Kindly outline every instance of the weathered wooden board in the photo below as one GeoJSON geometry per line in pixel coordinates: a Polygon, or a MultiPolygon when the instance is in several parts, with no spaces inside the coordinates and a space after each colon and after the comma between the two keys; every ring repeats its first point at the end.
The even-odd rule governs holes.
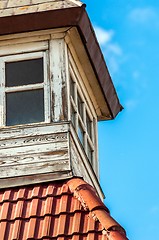
{"type": "Polygon", "coordinates": [[[73,138],[70,133],[70,158],[73,174],[75,176],[82,176],[86,182],[87,182],[91,185],[94,186],[98,193],[101,198],[102,200],[104,196],[97,177],[88,159],[85,154],[83,149],[80,144],[78,138],[77,140],[75,136],[73,133],[73,138]]]}
{"type": "Polygon", "coordinates": [[[0,168],[1,170],[0,178],[21,176],[30,175],[34,175],[35,173],[35,168],[36,170],[36,174],[41,174],[45,173],[61,171],[65,171],[70,170],[69,160],[62,160],[60,161],[53,161],[41,162],[37,162],[35,167],[35,163],[26,164],[22,165],[16,165],[10,166],[8,169],[8,166],[5,166],[0,168]]]}
{"type": "Polygon", "coordinates": [[[11,45],[21,43],[35,42],[36,41],[49,40],[51,35],[51,38],[57,39],[58,38],[62,38],[64,37],[66,33],[70,28],[62,27],[64,28],[59,28],[46,30],[34,31],[35,32],[20,33],[4,35],[0,36],[0,46],[3,45],[11,45]]]}
{"type": "Polygon", "coordinates": [[[63,124],[42,124],[26,126],[25,128],[21,126],[5,128],[1,129],[0,134],[0,169],[1,173],[0,178],[16,177],[34,175],[47,173],[60,172],[70,171],[69,148],[68,128],[69,129],[68,123],[63,124]]]}
{"type": "Polygon", "coordinates": [[[23,43],[16,45],[16,47],[11,45],[5,46],[0,46],[0,56],[4,56],[12,54],[26,53],[31,52],[35,52],[45,50],[49,49],[48,48],[48,41],[41,41],[43,42],[38,42],[23,44],[23,43]]]}
{"type": "Polygon", "coordinates": [[[1,178],[0,181],[0,188],[4,188],[25,185],[31,184],[40,183],[46,182],[59,180],[63,179],[67,179],[72,177],[72,173],[70,169],[69,171],[62,171],[47,173],[42,174],[42,173],[34,175],[20,176],[13,177],[9,178],[1,178]]]}
{"type": "MultiPolygon", "coordinates": [[[[58,134],[41,135],[24,137],[18,138],[4,139],[0,140],[0,153],[2,149],[10,148],[8,149],[10,150],[12,148],[21,147],[32,146],[44,144],[55,143],[62,143],[66,142],[67,138],[67,133],[56,133],[58,134]]],[[[41,150],[43,149],[42,147],[41,150]]]]}
{"type": "Polygon", "coordinates": [[[18,147],[4,148],[0,149],[0,157],[14,156],[18,155],[22,155],[26,153],[29,154],[51,152],[61,150],[67,150],[68,148],[67,141],[63,142],[54,142],[47,144],[48,143],[38,145],[24,146],[18,147]]]}
{"type": "Polygon", "coordinates": [[[63,122],[64,123],[40,124],[35,124],[22,126],[9,127],[0,129],[0,140],[5,139],[19,138],[35,136],[42,135],[53,134],[51,135],[58,133],[68,132],[69,125],[66,121],[65,123],[63,122]]]}
{"type": "Polygon", "coordinates": [[[68,101],[66,93],[66,82],[68,75],[67,77],[66,68],[66,45],[64,41],[64,39],[55,39],[50,41],[50,72],[51,88],[51,92],[52,112],[52,121],[57,122],[63,120],[67,120],[67,110],[66,106],[68,105],[67,101],[68,101]]]}
{"type": "Polygon", "coordinates": [[[0,167],[7,166],[22,164],[27,164],[39,162],[50,161],[60,161],[64,159],[69,159],[68,151],[64,150],[59,150],[57,151],[53,151],[44,153],[34,154],[33,155],[27,154],[23,154],[19,156],[14,156],[0,157],[0,167]]]}

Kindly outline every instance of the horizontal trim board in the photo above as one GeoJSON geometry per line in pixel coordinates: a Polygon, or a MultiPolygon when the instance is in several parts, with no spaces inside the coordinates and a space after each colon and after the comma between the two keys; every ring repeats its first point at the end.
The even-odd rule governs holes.
{"type": "Polygon", "coordinates": [[[68,133],[51,133],[53,134],[45,135],[36,135],[32,137],[29,136],[20,138],[16,138],[6,139],[0,140],[0,150],[3,149],[19,147],[26,146],[39,145],[58,142],[66,142],[68,137],[67,134],[68,133]]]}
{"type": "Polygon", "coordinates": [[[4,188],[18,186],[28,185],[38,183],[46,182],[50,182],[58,180],[65,180],[71,178],[72,178],[72,172],[70,171],[61,171],[59,172],[49,173],[39,174],[28,176],[19,176],[7,178],[2,178],[0,181],[0,188],[4,188]]]}
{"type": "Polygon", "coordinates": [[[39,42],[27,43],[21,43],[16,45],[16,48],[15,45],[1,46],[0,47],[0,56],[7,56],[12,54],[27,53],[46,50],[48,49],[48,41],[43,41],[39,42]]]}
{"type": "Polygon", "coordinates": [[[51,35],[51,37],[61,36],[60,37],[60,39],[62,35],[66,35],[64,34],[71,28],[69,27],[62,27],[60,28],[46,30],[42,30],[31,32],[33,31],[29,32],[18,33],[7,35],[0,35],[0,46],[1,44],[1,43],[5,45],[12,43],[12,41],[17,41],[24,42],[25,44],[25,40],[27,44],[27,42],[31,42],[32,39],[34,43],[34,40],[37,41],[37,39],[42,40],[43,38],[47,40],[49,40],[51,35]]]}
{"type": "Polygon", "coordinates": [[[30,175],[47,173],[51,172],[64,171],[68,170],[67,171],[71,170],[70,167],[69,160],[65,160],[61,161],[49,161],[47,162],[33,163],[21,165],[11,166],[13,167],[8,168],[8,166],[1,167],[1,171],[0,178],[2,178],[14,176],[21,176],[30,175]]]}
{"type": "Polygon", "coordinates": [[[65,150],[58,150],[60,151],[55,151],[44,153],[28,155],[30,154],[24,154],[21,156],[17,156],[1,157],[0,160],[0,168],[4,166],[11,166],[12,168],[12,165],[22,165],[31,163],[35,163],[35,166],[37,162],[58,161],[58,162],[64,160],[69,160],[69,156],[67,151],[65,150]]]}
{"type": "Polygon", "coordinates": [[[69,123],[67,122],[63,122],[59,123],[51,123],[33,124],[23,125],[19,125],[12,127],[8,127],[0,128],[0,140],[7,139],[17,138],[24,137],[31,137],[36,136],[49,134],[64,133],[68,132],[69,128],[69,123]]]}
{"type": "Polygon", "coordinates": [[[24,146],[5,149],[0,149],[0,157],[4,157],[4,158],[8,156],[20,156],[26,153],[28,154],[41,153],[52,152],[60,150],[60,151],[63,150],[67,151],[68,147],[68,141],[64,141],[66,142],[58,142],[46,144],[40,145],[24,146]]]}

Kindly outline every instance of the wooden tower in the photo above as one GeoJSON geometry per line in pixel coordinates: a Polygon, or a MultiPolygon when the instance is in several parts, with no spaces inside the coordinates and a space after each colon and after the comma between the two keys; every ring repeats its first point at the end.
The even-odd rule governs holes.
{"type": "Polygon", "coordinates": [[[79,1],[73,0],[50,0],[46,1],[42,0],[27,0],[21,1],[7,0],[2,0],[0,5],[0,99],[0,188],[30,184],[71,178],[74,176],[83,177],[83,179],[95,187],[100,197],[104,198],[98,180],[99,175],[98,168],[97,120],[109,120],[114,118],[122,108],[120,104],[91,24],[85,10],[85,5],[79,1]]]}
{"type": "Polygon", "coordinates": [[[99,183],[98,160],[98,144],[97,121],[114,119],[122,109],[120,104],[93,29],[85,9],[85,5],[77,0],[0,0],[0,7],[0,240],[25,240],[33,239],[38,240],[42,239],[71,240],[79,239],[84,240],[128,240],[124,229],[111,217],[108,209],[102,201],[104,196],[99,183]]]}

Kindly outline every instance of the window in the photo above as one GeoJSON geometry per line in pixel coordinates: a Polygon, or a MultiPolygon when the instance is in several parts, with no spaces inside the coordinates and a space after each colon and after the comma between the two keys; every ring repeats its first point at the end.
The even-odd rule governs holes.
{"type": "Polygon", "coordinates": [[[88,105],[86,97],[81,88],[78,82],[78,79],[75,74],[72,68],[69,70],[71,71],[70,76],[70,92],[71,112],[71,120],[79,139],[91,164],[93,165],[93,163],[95,155],[94,150],[95,152],[95,132],[94,119],[93,114],[92,114],[88,105]]]}
{"type": "Polygon", "coordinates": [[[39,52],[37,53],[22,54],[16,55],[8,56],[1,58],[1,65],[0,90],[1,116],[3,116],[0,122],[1,126],[11,126],[15,125],[42,122],[49,122],[49,110],[48,106],[49,100],[49,96],[46,94],[49,90],[49,86],[47,78],[46,67],[46,52],[39,52]]]}

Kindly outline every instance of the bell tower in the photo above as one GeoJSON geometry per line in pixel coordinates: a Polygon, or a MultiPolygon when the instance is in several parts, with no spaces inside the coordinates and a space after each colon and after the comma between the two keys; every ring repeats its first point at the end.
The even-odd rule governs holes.
{"type": "Polygon", "coordinates": [[[98,180],[99,176],[98,169],[97,121],[102,120],[109,120],[114,118],[122,108],[119,101],[106,65],[91,24],[85,10],[85,5],[79,1],[73,0],[59,1],[51,0],[17,1],[5,0],[0,3],[1,10],[0,27],[0,69],[0,188],[10,187],[57,180],[68,179],[74,176],[81,177],[86,181],[95,187],[100,197],[104,198],[98,180]]]}

